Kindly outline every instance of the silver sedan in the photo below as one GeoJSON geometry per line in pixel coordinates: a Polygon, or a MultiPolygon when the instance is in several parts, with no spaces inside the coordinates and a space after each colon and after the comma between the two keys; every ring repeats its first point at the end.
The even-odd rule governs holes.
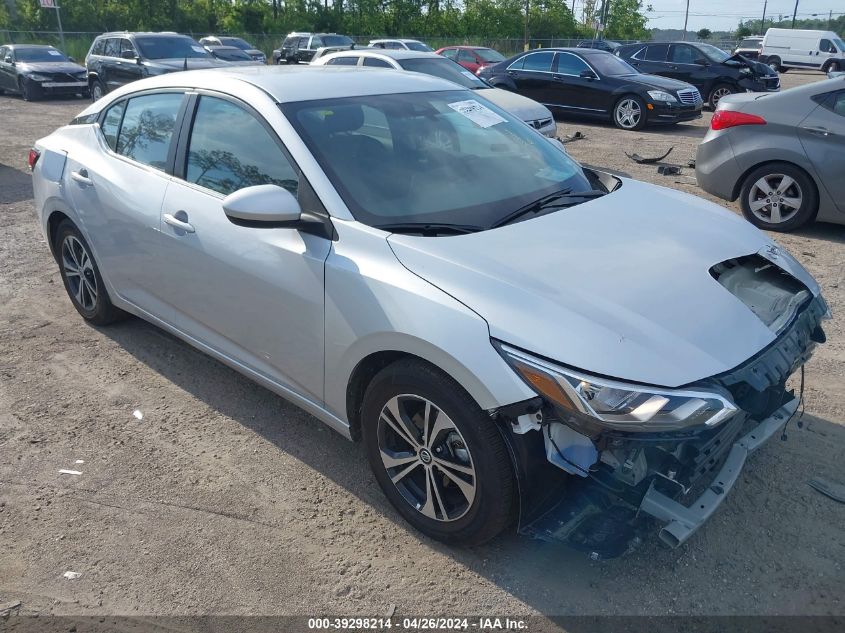
{"type": "Polygon", "coordinates": [[[37,142],[29,155],[39,220],[74,308],[93,325],[105,325],[131,314],[148,320],[302,407],[343,435],[363,442],[376,479],[398,512],[423,533],[448,542],[481,543],[516,522],[525,534],[566,541],[601,556],[617,556],[636,542],[644,515],[659,519],[661,540],[675,547],[691,536],[727,497],[748,455],[779,429],[797,409],[798,400],[785,392],[785,382],[825,337],[820,325],[828,311],[816,282],[789,254],[736,215],[692,196],[583,168],[551,141],[474,92],[425,74],[307,67],[241,67],[170,74],[131,83],[91,105],[69,124],[37,142]],[[687,508],[676,500],[699,482],[704,493],[687,508]]]}
{"type": "Polygon", "coordinates": [[[729,96],[721,101],[711,121],[711,127],[697,151],[696,174],[699,185],[706,191],[726,200],[739,200],[745,217],[760,228],[777,231],[791,231],[815,220],[845,224],[845,84],[843,76],[772,94],[749,93],[729,96]]]}

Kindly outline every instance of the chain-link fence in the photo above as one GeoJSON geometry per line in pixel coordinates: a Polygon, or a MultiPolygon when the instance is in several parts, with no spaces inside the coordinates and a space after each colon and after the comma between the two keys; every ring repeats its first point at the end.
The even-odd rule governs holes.
{"type": "MultiPolygon", "coordinates": [[[[444,46],[462,45],[488,46],[508,56],[524,50],[524,40],[520,38],[497,38],[425,37],[415,38],[420,39],[436,50],[444,46]]],[[[61,38],[59,32],[49,31],[14,31],[0,30],[0,43],[25,43],[48,44],[61,48],[61,38]]],[[[84,60],[92,42],[99,32],[64,32],[64,53],[80,61],[84,60]]],[[[264,52],[271,59],[272,50],[279,47],[287,34],[266,34],[244,33],[231,35],[243,38],[264,52]]],[[[529,38],[529,48],[573,47],[586,38],[580,37],[563,37],[559,38],[529,38]]],[[[736,45],[737,41],[713,41],[708,43],[729,51],[736,45]]],[[[365,45],[377,36],[351,36],[358,45],[365,45]]],[[[209,33],[185,33],[197,39],[205,36],[209,33]]],[[[617,41],[621,43],[633,43],[634,41],[617,41]]]]}

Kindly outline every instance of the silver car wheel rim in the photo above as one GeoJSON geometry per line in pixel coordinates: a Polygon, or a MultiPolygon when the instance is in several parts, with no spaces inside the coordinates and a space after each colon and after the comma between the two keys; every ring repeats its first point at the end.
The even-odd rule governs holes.
{"type": "Polygon", "coordinates": [[[101,99],[103,95],[101,87],[99,85],[95,84],[92,91],[94,101],[101,99]]]}
{"type": "Polygon", "coordinates": [[[632,99],[623,99],[617,106],[615,115],[617,123],[622,127],[627,129],[632,128],[637,126],[642,116],[642,111],[638,102],[632,99]]]}
{"type": "Polygon", "coordinates": [[[82,243],[75,236],[67,236],[63,242],[61,252],[63,271],[72,295],[77,303],[87,311],[93,311],[97,302],[97,283],[92,260],[82,243]]]}
{"type": "Polygon", "coordinates": [[[728,96],[732,94],[731,90],[727,88],[721,88],[714,91],[712,99],[715,106],[719,101],[724,97],[728,96]]]}
{"type": "Polygon", "coordinates": [[[748,196],[748,205],[753,215],[764,222],[771,224],[779,224],[791,220],[800,210],[803,200],[803,193],[797,182],[789,176],[784,174],[770,174],[757,180],[750,189],[748,196]]]}
{"type": "Polygon", "coordinates": [[[397,490],[409,505],[428,518],[442,522],[454,521],[465,515],[472,505],[476,493],[477,479],[470,451],[459,430],[447,414],[430,401],[417,395],[403,394],[390,399],[380,413],[377,433],[380,455],[386,471],[397,490]]]}

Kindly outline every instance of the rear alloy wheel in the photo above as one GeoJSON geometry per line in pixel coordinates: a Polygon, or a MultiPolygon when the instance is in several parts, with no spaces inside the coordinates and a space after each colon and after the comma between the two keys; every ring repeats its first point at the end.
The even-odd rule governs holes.
{"type": "Polygon", "coordinates": [[[638,97],[630,95],[624,97],[618,101],[613,111],[613,119],[616,126],[622,129],[629,130],[638,130],[645,126],[647,118],[646,110],[644,102],[638,97]]]}
{"type": "Polygon", "coordinates": [[[809,177],[801,170],[787,163],[773,163],[754,170],[746,177],[741,192],[741,201],[744,217],[760,228],[775,231],[789,231],[800,227],[813,219],[818,209],[818,200],[815,188],[809,177]]]}
{"type": "Polygon", "coordinates": [[[105,325],[121,319],[127,316],[125,312],[115,307],[111,302],[101,276],[86,241],[76,226],[69,220],[65,220],[57,228],[54,250],[60,267],[60,271],[64,286],[75,308],[86,320],[97,325],[105,325]]]}
{"type": "Polygon", "coordinates": [[[735,90],[730,86],[726,84],[717,84],[711,91],[708,100],[711,109],[715,110],[717,107],[720,100],[725,97],[734,94],[735,90]]]}
{"type": "Polygon", "coordinates": [[[516,507],[516,488],[509,454],[497,425],[457,383],[435,368],[421,361],[409,359],[396,362],[378,373],[367,388],[362,409],[362,433],[370,465],[379,484],[393,506],[415,528],[433,538],[450,543],[477,544],[493,538],[512,521],[516,507]]]}

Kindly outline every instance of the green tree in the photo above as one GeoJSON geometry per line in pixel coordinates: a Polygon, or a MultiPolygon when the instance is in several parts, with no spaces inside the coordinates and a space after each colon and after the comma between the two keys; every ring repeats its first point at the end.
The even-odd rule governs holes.
{"type": "Polygon", "coordinates": [[[646,27],[647,20],[645,12],[652,10],[649,5],[644,9],[642,0],[611,0],[608,13],[606,28],[604,34],[607,39],[638,40],[647,38],[649,33],[646,27]]]}
{"type": "Polygon", "coordinates": [[[711,37],[712,33],[709,29],[705,28],[698,30],[696,34],[699,40],[707,40],[711,37]]]}

